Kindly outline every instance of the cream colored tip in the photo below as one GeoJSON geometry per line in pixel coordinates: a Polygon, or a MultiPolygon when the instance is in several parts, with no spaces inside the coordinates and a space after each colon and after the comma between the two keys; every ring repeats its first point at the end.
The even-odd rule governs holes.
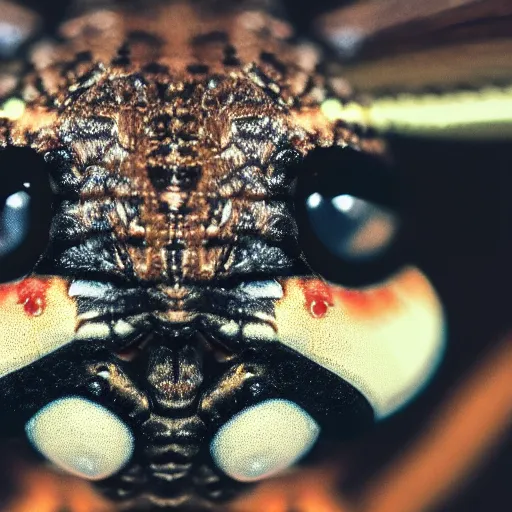
{"type": "Polygon", "coordinates": [[[442,307],[436,294],[426,277],[417,269],[410,266],[379,285],[357,290],[348,289],[332,285],[329,290],[332,301],[322,316],[313,315],[304,293],[307,283],[299,279],[291,278],[285,282],[285,297],[276,307],[276,319],[279,341],[337,375],[360,391],[368,399],[378,418],[390,415],[408,402],[429,381],[440,362],[445,348],[444,317],[442,307]]]}
{"type": "Polygon", "coordinates": [[[107,478],[116,473],[130,460],[134,447],[133,435],[126,425],[116,416],[107,409],[81,397],[67,397],[50,403],[38,412],[26,425],[26,433],[33,446],[52,462],[65,471],[90,480],[99,480],[107,478]]]}
{"type": "Polygon", "coordinates": [[[72,342],[76,335],[76,328],[77,310],[75,302],[68,296],[66,280],[58,278],[30,278],[14,283],[0,285],[0,378],[27,366],[72,342]]]}
{"type": "Polygon", "coordinates": [[[320,428],[307,412],[294,403],[286,400],[274,399],[248,408],[236,415],[221,428],[215,436],[211,445],[211,454],[218,467],[233,479],[244,482],[255,481],[270,477],[293,465],[311,449],[318,437],[320,428]]]}

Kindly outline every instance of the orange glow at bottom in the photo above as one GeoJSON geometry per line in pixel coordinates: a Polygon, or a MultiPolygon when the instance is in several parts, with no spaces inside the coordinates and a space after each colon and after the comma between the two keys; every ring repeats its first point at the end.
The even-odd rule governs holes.
{"type": "Polygon", "coordinates": [[[287,512],[291,510],[299,510],[303,512],[349,512],[353,509],[344,502],[341,495],[336,490],[340,475],[341,469],[338,464],[334,464],[330,463],[320,467],[293,471],[284,476],[264,482],[251,494],[242,498],[229,508],[229,512],[287,512]]]}
{"type": "Polygon", "coordinates": [[[4,510],[11,512],[61,512],[65,510],[69,512],[115,512],[115,508],[95,493],[89,483],[71,476],[64,475],[40,466],[31,466],[17,462],[13,470],[17,493],[9,504],[4,510]]]}

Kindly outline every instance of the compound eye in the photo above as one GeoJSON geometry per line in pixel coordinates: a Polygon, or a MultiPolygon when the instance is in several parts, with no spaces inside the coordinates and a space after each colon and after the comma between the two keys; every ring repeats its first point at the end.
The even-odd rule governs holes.
{"type": "Polygon", "coordinates": [[[52,197],[47,168],[44,158],[33,150],[26,148],[8,148],[0,152],[0,282],[8,282],[18,279],[31,272],[48,243],[52,204],[52,197]]]}
{"type": "Polygon", "coordinates": [[[306,206],[313,229],[326,248],[339,258],[354,262],[361,261],[368,261],[381,255],[390,245],[398,233],[399,218],[393,211],[383,206],[350,194],[343,194],[332,196],[325,196],[315,191],[306,200],[306,206]]]}
{"type": "Polygon", "coordinates": [[[391,170],[383,161],[349,148],[337,148],[318,149],[307,157],[298,169],[298,178],[295,203],[302,251],[311,268],[330,281],[339,284],[357,286],[381,280],[404,263],[406,256],[396,179],[391,170]]]}

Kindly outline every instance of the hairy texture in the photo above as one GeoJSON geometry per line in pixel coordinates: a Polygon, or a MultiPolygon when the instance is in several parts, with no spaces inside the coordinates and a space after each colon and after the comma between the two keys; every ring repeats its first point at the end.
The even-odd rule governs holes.
{"type": "Polygon", "coordinates": [[[24,389],[27,411],[74,390],[112,408],[134,430],[136,449],[133,462],[124,472],[106,483],[109,495],[124,502],[127,509],[155,506],[165,509],[208,507],[210,503],[230,497],[237,486],[212,465],[207,445],[216,429],[245,406],[276,396],[295,397],[300,404],[306,400],[314,417],[340,416],[348,430],[350,414],[366,423],[373,416],[369,406],[350,385],[282,346],[267,347],[264,342],[275,339],[275,296],[252,296],[244,291],[244,282],[310,273],[298,245],[292,202],[293,165],[316,146],[347,145],[374,153],[383,152],[380,141],[340,122],[330,122],[319,107],[328,95],[347,100],[350,92],[346,83],[323,76],[319,52],[312,45],[293,43],[290,26],[258,10],[202,8],[203,3],[154,2],[129,5],[124,9],[95,9],[63,24],[58,42],[43,40],[30,48],[28,63],[5,68],[0,84],[4,101],[15,95],[25,102],[24,114],[0,123],[0,146],[29,146],[44,156],[51,167],[51,182],[55,198],[50,242],[34,273],[59,276],[74,284],[73,296],[78,312],[77,344],[68,355],[59,353],[11,376],[2,398],[16,408],[17,390],[24,389]],[[324,389],[329,389],[334,405],[325,403],[324,389]],[[308,373],[316,377],[310,383],[301,380],[308,373]]]}
{"type": "Polygon", "coordinates": [[[318,104],[331,92],[329,82],[316,71],[319,58],[314,48],[291,45],[287,40],[291,35],[289,27],[261,12],[247,11],[214,15],[195,10],[188,4],[159,4],[145,11],[98,10],[68,22],[61,29],[64,44],[40,43],[31,52],[32,69],[22,76],[15,90],[28,104],[21,119],[3,124],[2,144],[31,145],[54,164],[53,186],[59,198],[53,225],[53,245],[40,269],[74,275],[95,273],[134,282],[156,283],[171,300],[179,304],[188,293],[190,284],[243,275],[291,273],[297,263],[298,250],[294,243],[296,228],[286,199],[292,179],[287,167],[316,146],[338,144],[361,145],[370,150],[381,149],[373,139],[363,140],[341,124],[333,125],[322,116],[318,104]]]}

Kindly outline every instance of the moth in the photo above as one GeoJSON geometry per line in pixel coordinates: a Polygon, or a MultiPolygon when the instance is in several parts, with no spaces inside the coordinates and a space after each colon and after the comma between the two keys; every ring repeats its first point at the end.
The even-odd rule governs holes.
{"type": "MultiPolygon", "coordinates": [[[[38,21],[12,5],[9,19],[16,30],[6,31],[0,80],[1,112],[2,217],[0,311],[0,402],[13,432],[24,432],[36,450],[64,470],[93,481],[123,510],[210,510],[225,503],[250,485],[287,469],[304,457],[321,437],[348,437],[401,408],[425,385],[441,359],[445,342],[443,308],[427,277],[409,260],[408,244],[389,152],[378,130],[411,129],[437,134],[442,130],[418,116],[400,117],[405,102],[394,99],[366,101],[343,76],[365,83],[364,66],[337,68],[326,48],[296,37],[274,2],[157,1],[74,4],[53,37],[31,38],[38,21]]],[[[366,43],[363,31],[338,30],[324,17],[323,38],[348,55],[366,43]]],[[[486,134],[490,120],[459,118],[453,114],[450,134],[486,134]]],[[[385,97],[386,83],[377,82],[375,98],[385,97]]],[[[501,88],[496,101],[507,102],[509,98],[501,88]]],[[[478,93],[471,104],[490,99],[478,93]]]]}

